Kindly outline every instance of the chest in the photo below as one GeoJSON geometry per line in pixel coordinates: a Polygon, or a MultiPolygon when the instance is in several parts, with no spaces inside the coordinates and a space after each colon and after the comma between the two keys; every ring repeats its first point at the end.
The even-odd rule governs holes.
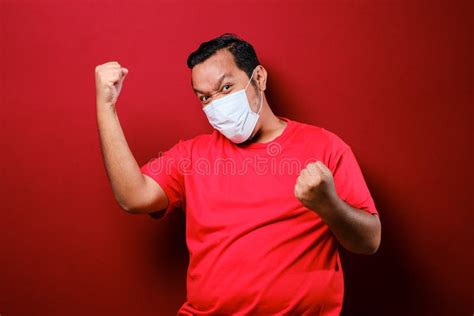
{"type": "Polygon", "coordinates": [[[185,179],[186,201],[186,214],[189,220],[194,220],[197,224],[211,227],[212,225],[236,226],[248,223],[260,223],[294,217],[299,213],[307,211],[294,196],[294,187],[300,171],[305,168],[306,164],[318,158],[315,154],[278,152],[278,156],[267,151],[262,154],[244,155],[220,153],[214,157],[208,157],[204,159],[193,159],[190,172],[185,179]]]}

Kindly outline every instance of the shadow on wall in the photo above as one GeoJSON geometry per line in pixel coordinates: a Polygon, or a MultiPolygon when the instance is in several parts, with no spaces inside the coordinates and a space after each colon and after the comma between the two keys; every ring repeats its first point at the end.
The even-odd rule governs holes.
{"type": "Polygon", "coordinates": [[[277,67],[273,67],[270,65],[263,65],[267,71],[268,75],[267,80],[267,85],[265,93],[268,102],[270,107],[275,115],[283,116],[292,119],[297,116],[293,114],[296,112],[291,110],[296,108],[292,103],[293,103],[289,96],[291,96],[291,93],[285,93],[285,91],[280,91],[281,87],[288,87],[288,83],[283,80],[278,78],[284,78],[284,74],[277,74],[277,67]]]}
{"type": "Polygon", "coordinates": [[[380,247],[376,254],[367,256],[354,254],[342,249],[340,253],[345,277],[345,292],[343,309],[341,315],[362,315],[367,316],[374,315],[420,315],[420,310],[433,310],[432,306],[428,308],[428,304],[433,304],[436,300],[436,293],[426,293],[426,287],[418,277],[414,267],[404,249],[410,247],[410,243],[402,236],[404,230],[401,223],[397,217],[397,211],[403,207],[398,200],[392,200],[385,192],[391,191],[383,188],[383,179],[376,180],[371,177],[369,168],[360,162],[366,181],[379,212],[382,224],[382,237],[380,247]]]}
{"type": "Polygon", "coordinates": [[[409,263],[404,261],[403,247],[407,246],[396,239],[396,204],[380,194],[383,190],[372,181],[368,179],[369,170],[365,169],[360,163],[373,198],[379,212],[382,225],[382,235],[381,244],[376,254],[370,256],[353,254],[340,247],[341,259],[344,271],[345,285],[345,291],[342,315],[381,315],[403,315],[407,314],[407,308],[416,304],[414,299],[416,279],[408,267],[409,263]]]}
{"type": "Polygon", "coordinates": [[[157,290],[157,294],[162,300],[162,304],[160,304],[160,315],[176,315],[176,313],[186,299],[186,284],[187,268],[189,261],[189,255],[186,244],[185,229],[185,217],[184,210],[180,209],[174,209],[166,218],[154,219],[150,218],[151,221],[156,220],[156,229],[153,230],[154,234],[151,238],[153,244],[160,248],[150,254],[150,259],[152,263],[157,269],[155,276],[159,282],[164,282],[165,286],[161,286],[157,282],[157,286],[165,291],[157,290]],[[162,297],[165,292],[167,297],[162,297]]]}

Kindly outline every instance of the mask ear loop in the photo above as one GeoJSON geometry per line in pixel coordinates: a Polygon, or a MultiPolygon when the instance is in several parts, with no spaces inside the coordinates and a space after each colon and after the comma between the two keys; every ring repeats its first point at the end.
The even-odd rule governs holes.
{"type": "Polygon", "coordinates": [[[247,84],[245,88],[246,91],[253,77],[255,70],[256,69],[254,69],[250,78],[250,79],[247,84]]]}
{"type": "MultiPolygon", "coordinates": [[[[260,106],[258,111],[257,114],[259,114],[262,108],[263,98],[263,91],[261,91],[260,106]]],[[[255,72],[256,67],[255,69],[254,67],[254,69],[251,76],[249,81],[246,86],[245,90],[247,89],[252,79],[255,72]]]]}

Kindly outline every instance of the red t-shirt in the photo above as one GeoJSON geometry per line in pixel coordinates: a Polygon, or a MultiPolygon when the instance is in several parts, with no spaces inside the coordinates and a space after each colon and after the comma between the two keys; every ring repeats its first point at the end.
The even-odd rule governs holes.
{"type": "Polygon", "coordinates": [[[332,171],[338,196],[350,205],[368,212],[378,214],[375,205],[355,157],[349,145],[333,133],[323,128],[297,122],[283,117],[279,117],[288,123],[283,132],[271,142],[235,145],[216,130],[209,134],[200,135],[188,140],[181,140],[166,152],[142,166],[141,171],[157,181],[169,198],[169,204],[166,210],[149,214],[158,219],[161,214],[168,215],[175,207],[184,210],[186,221],[186,240],[190,258],[187,274],[187,298],[177,315],[209,314],[232,315],[238,314],[281,315],[293,314],[316,315],[339,315],[342,306],[344,289],[342,268],[339,257],[337,240],[317,213],[303,206],[294,195],[294,187],[300,171],[310,162],[320,160],[332,171]]]}

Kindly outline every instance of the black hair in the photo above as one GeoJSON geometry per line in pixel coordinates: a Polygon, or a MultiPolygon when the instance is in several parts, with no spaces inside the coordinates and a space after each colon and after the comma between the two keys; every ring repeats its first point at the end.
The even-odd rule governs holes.
{"type": "Polygon", "coordinates": [[[214,54],[221,49],[226,49],[232,53],[235,62],[238,68],[245,72],[249,78],[250,78],[255,67],[259,65],[259,62],[255,51],[251,44],[231,33],[225,33],[220,36],[200,44],[199,48],[188,56],[187,62],[187,66],[191,69],[198,64],[202,63],[214,54]]]}

